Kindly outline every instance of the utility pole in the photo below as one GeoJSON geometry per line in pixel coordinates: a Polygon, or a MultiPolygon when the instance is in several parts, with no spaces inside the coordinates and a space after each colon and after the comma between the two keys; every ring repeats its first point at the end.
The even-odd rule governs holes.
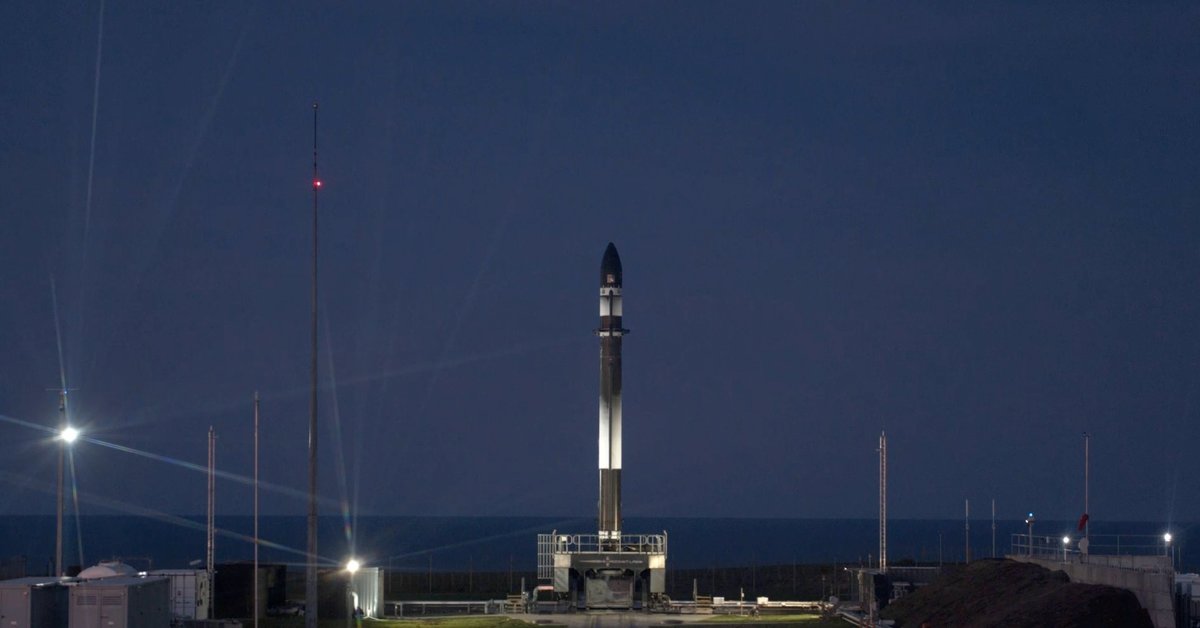
{"type": "Polygon", "coordinates": [[[60,392],[60,402],[59,407],[60,417],[58,457],[57,474],[57,501],[56,538],[56,576],[60,578],[64,577],[63,564],[63,536],[64,514],[64,475],[65,456],[67,443],[62,436],[69,425],[69,421],[67,413],[67,391],[64,387],[60,392]]]}
{"type": "MultiPolygon", "coordinates": [[[[56,283],[52,274],[50,280],[60,378],[59,387],[53,390],[59,394],[59,403],[60,423],[56,436],[59,443],[57,474],[56,535],[56,550],[55,569],[56,577],[60,578],[64,576],[62,553],[63,549],[64,504],[65,496],[64,486],[66,449],[77,436],[78,432],[71,427],[68,410],[68,390],[66,378],[62,339],[59,322],[56,283]]],[[[82,567],[82,549],[80,549],[81,558],[80,562],[82,567]]],[[[78,516],[78,507],[75,512],[78,516]]]]}
{"type": "Polygon", "coordinates": [[[259,413],[260,399],[257,390],[254,395],[253,413],[254,423],[253,429],[254,453],[254,493],[253,497],[254,519],[254,609],[253,622],[254,628],[258,628],[260,604],[258,583],[259,579],[259,462],[259,413]]]}

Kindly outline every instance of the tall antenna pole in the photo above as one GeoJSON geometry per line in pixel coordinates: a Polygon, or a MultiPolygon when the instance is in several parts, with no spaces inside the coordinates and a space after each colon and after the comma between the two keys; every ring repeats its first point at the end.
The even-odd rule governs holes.
{"type": "Polygon", "coordinates": [[[964,538],[965,542],[965,549],[964,551],[965,563],[969,564],[970,560],[970,535],[969,514],[970,510],[969,507],[969,499],[965,499],[965,534],[964,538]]]}
{"type": "Polygon", "coordinates": [[[253,526],[254,546],[254,628],[258,628],[260,603],[259,598],[259,494],[259,412],[260,399],[257,390],[254,396],[254,424],[253,428],[254,462],[254,491],[253,498],[254,520],[253,526]]]}
{"type": "MultiPolygon", "coordinates": [[[[209,585],[209,591],[213,590],[215,548],[214,544],[215,538],[214,532],[215,526],[215,432],[211,425],[208,432],[208,468],[207,501],[206,544],[206,568],[209,585]]],[[[209,614],[213,614],[211,607],[209,614]]]]}
{"type": "Polygon", "coordinates": [[[1084,431],[1085,457],[1085,496],[1084,519],[1084,538],[1089,540],[1090,534],[1089,488],[1090,474],[1090,435],[1084,431]]]}
{"type": "Polygon", "coordinates": [[[887,572],[887,447],[886,432],[881,432],[879,443],[879,534],[879,565],[882,572],[887,572]]]}
{"type": "Polygon", "coordinates": [[[317,567],[318,548],[317,537],[317,447],[318,441],[317,418],[318,334],[318,194],[321,184],[318,174],[317,155],[317,137],[318,103],[313,102],[313,180],[312,184],[313,198],[312,224],[313,238],[311,289],[311,352],[310,407],[308,443],[309,459],[309,504],[307,522],[307,563],[305,589],[305,628],[317,628],[318,610],[317,567]]]}
{"type": "Polygon", "coordinates": [[[994,497],[991,501],[991,528],[992,538],[991,536],[992,544],[991,557],[996,558],[996,534],[995,511],[995,501],[994,497]]]}

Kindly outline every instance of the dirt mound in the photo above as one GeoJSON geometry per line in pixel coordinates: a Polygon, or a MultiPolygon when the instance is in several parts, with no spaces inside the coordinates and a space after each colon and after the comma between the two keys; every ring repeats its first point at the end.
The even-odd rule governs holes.
{"type": "Polygon", "coordinates": [[[902,628],[939,627],[974,628],[1003,626],[1009,628],[1093,628],[1098,627],[1153,628],[1149,617],[1132,592],[1115,587],[1074,583],[1061,571],[1051,571],[1040,566],[1008,560],[990,559],[976,561],[889,605],[882,613],[883,618],[895,620],[902,628]]]}

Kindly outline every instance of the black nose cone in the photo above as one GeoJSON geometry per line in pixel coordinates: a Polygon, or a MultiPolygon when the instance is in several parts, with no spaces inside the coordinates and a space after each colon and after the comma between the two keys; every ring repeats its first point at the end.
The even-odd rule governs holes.
{"type": "Polygon", "coordinates": [[[622,267],[619,255],[614,244],[610,242],[607,246],[602,259],[600,274],[600,283],[601,287],[621,287],[622,283],[622,267]]]}

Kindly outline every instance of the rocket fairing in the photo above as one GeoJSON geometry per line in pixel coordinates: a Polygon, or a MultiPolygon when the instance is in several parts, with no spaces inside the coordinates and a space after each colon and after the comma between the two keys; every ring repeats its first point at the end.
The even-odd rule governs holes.
{"type": "Polygon", "coordinates": [[[619,541],[620,537],[622,419],[621,389],[622,385],[622,336],[629,330],[622,328],[622,271],[621,262],[615,246],[610,241],[604,253],[600,271],[600,327],[595,331],[600,340],[599,441],[599,536],[602,541],[619,541]]]}

